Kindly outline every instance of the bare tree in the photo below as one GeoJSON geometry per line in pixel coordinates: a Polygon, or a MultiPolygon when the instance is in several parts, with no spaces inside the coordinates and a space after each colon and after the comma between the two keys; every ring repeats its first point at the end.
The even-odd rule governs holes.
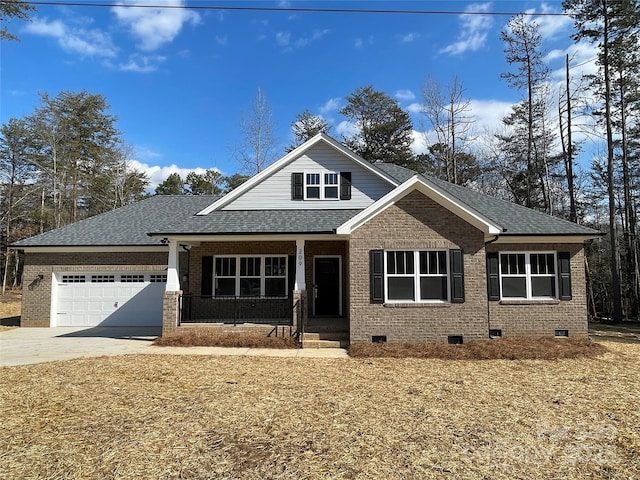
{"type": "Polygon", "coordinates": [[[249,111],[243,111],[241,115],[240,140],[233,149],[232,155],[240,165],[242,171],[251,176],[258,173],[275,160],[277,153],[277,140],[274,132],[275,128],[272,113],[271,105],[262,89],[258,87],[256,95],[251,104],[249,111]]]}
{"type": "Polygon", "coordinates": [[[470,140],[470,131],[474,120],[468,113],[470,109],[470,101],[464,97],[464,88],[459,78],[455,76],[452,83],[447,85],[443,88],[435,79],[427,77],[422,86],[422,94],[423,100],[422,109],[427,125],[423,126],[426,143],[431,143],[428,137],[428,131],[432,131],[435,135],[436,143],[441,146],[433,151],[433,157],[437,164],[435,170],[442,172],[441,177],[449,182],[460,184],[461,180],[459,160],[465,151],[465,147],[470,140]],[[435,154],[436,150],[440,154],[435,154]]]}
{"type": "Polygon", "coordinates": [[[524,98],[520,103],[513,107],[512,112],[502,120],[509,129],[508,135],[501,137],[505,147],[517,163],[521,163],[525,166],[512,177],[513,192],[516,201],[528,207],[540,209],[548,213],[552,213],[552,202],[549,196],[550,150],[553,140],[547,120],[550,94],[548,87],[549,70],[544,61],[544,53],[541,49],[542,38],[537,23],[529,21],[523,14],[511,18],[501,36],[505,46],[504,50],[507,62],[515,67],[514,71],[506,72],[501,75],[511,87],[524,92],[524,98]]]}

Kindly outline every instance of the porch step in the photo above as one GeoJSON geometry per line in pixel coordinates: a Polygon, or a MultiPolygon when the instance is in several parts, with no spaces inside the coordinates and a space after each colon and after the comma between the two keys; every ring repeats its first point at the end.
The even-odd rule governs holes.
{"type": "Polygon", "coordinates": [[[323,348],[346,348],[349,344],[348,334],[341,332],[333,332],[329,335],[326,333],[304,333],[302,340],[302,348],[310,348],[314,349],[323,348]]]}

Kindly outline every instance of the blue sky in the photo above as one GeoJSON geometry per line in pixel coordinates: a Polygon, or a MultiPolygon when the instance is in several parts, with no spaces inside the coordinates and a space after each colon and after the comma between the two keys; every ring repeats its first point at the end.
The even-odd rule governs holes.
{"type": "MultiPolygon", "coordinates": [[[[413,115],[416,152],[424,149],[420,115],[421,87],[427,75],[446,85],[457,75],[465,89],[478,135],[499,128],[500,120],[521,94],[507,87],[499,75],[508,69],[499,35],[510,17],[506,15],[467,15],[463,12],[509,12],[552,13],[561,11],[561,1],[502,1],[482,2],[450,1],[246,1],[122,0],[118,3],[165,5],[231,5],[235,7],[276,7],[428,10],[461,12],[457,14],[392,14],[130,8],[39,6],[30,23],[14,21],[7,25],[22,41],[1,43],[1,122],[28,114],[39,104],[38,92],[84,91],[105,96],[127,143],[134,148],[134,166],[149,173],[154,186],[172,172],[215,167],[228,176],[241,168],[231,157],[230,149],[238,140],[242,111],[248,111],[259,87],[270,101],[281,152],[292,140],[290,124],[304,108],[321,115],[333,126],[332,135],[337,138],[351,127],[339,113],[345,97],[361,86],[371,85],[395,98],[413,115]]],[[[572,53],[573,75],[594,71],[595,50],[588,44],[574,45],[572,20],[561,16],[534,16],[540,27],[554,81],[562,81],[565,53],[572,53]]]]}

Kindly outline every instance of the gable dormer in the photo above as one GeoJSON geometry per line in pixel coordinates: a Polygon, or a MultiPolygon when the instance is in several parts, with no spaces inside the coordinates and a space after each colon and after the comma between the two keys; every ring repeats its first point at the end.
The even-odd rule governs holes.
{"type": "Polygon", "coordinates": [[[381,198],[398,185],[397,181],[358,156],[327,135],[319,134],[291,152],[230,193],[198,214],[205,215],[215,210],[353,209],[364,209],[381,198]]]}

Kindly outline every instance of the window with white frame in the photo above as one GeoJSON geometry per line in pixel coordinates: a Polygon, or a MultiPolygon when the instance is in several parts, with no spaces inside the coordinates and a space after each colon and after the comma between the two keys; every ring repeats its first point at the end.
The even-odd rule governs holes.
{"type": "Polygon", "coordinates": [[[321,187],[320,183],[321,175],[320,173],[307,173],[305,177],[305,191],[306,199],[321,199],[321,187]]]}
{"type": "Polygon", "coordinates": [[[338,199],[339,183],[339,177],[338,173],[324,173],[324,199],[338,199]]]}
{"type": "Polygon", "coordinates": [[[287,256],[225,256],[215,258],[214,279],[214,295],[218,297],[229,296],[252,297],[287,297],[287,256]]]}
{"type": "Polygon", "coordinates": [[[422,250],[420,251],[386,251],[385,263],[386,300],[392,302],[447,302],[449,297],[448,252],[444,250],[422,250]]]}
{"type": "Polygon", "coordinates": [[[335,200],[339,199],[339,191],[340,177],[339,173],[333,172],[326,172],[322,173],[306,173],[304,189],[305,193],[305,199],[310,200],[320,200],[324,199],[335,200]]]}
{"type": "Polygon", "coordinates": [[[500,277],[501,297],[508,299],[557,299],[556,252],[538,252],[534,253],[524,252],[500,253],[500,277]]]}

